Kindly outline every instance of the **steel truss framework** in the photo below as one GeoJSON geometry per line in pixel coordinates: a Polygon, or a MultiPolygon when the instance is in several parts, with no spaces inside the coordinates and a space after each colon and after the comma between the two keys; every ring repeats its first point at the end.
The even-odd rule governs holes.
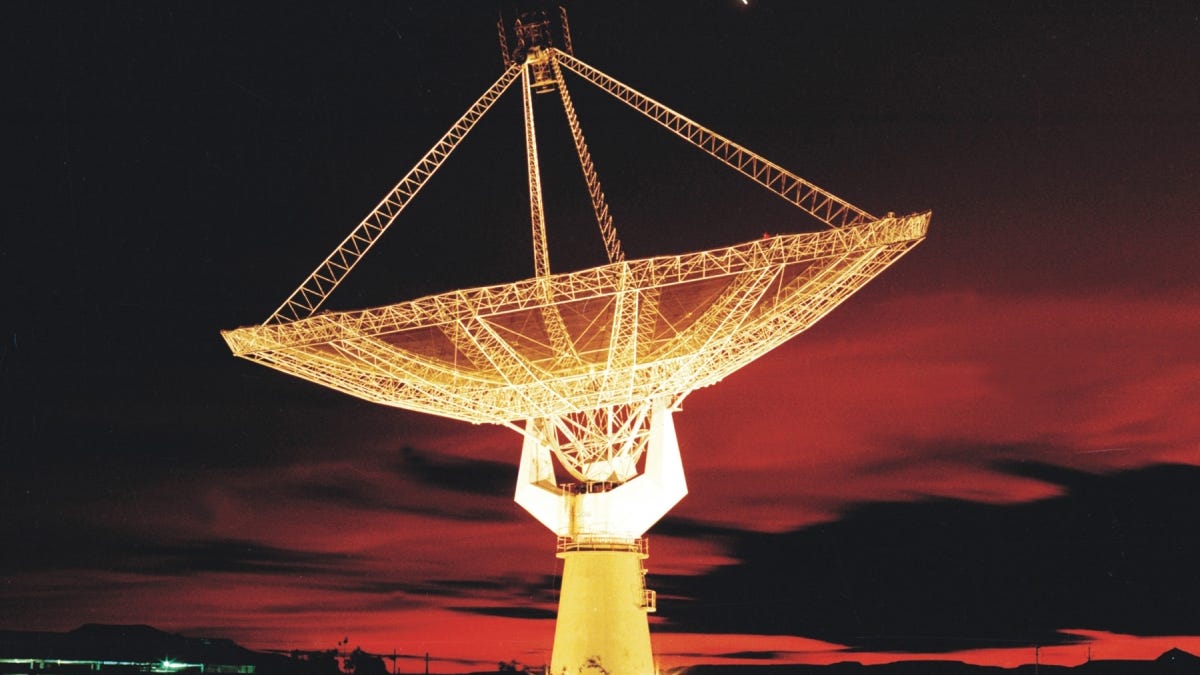
{"type": "Polygon", "coordinates": [[[653,407],[675,409],[689,392],[714,383],[808,328],[924,238],[931,214],[877,218],[645,96],[560,50],[532,49],[524,63],[509,63],[505,71],[380,203],[263,324],[222,332],[234,354],[369,401],[472,422],[502,424],[551,449],[565,469],[578,481],[622,483],[634,477],[646,447],[653,407]],[[365,310],[314,314],[483,115],[519,76],[522,82],[535,276],[518,282],[455,291],[365,310]],[[832,228],[814,233],[785,234],[698,253],[625,260],[561,71],[570,70],[832,228]],[[566,274],[551,274],[542,210],[532,94],[549,86],[559,91],[610,263],[603,266],[566,274]]]}

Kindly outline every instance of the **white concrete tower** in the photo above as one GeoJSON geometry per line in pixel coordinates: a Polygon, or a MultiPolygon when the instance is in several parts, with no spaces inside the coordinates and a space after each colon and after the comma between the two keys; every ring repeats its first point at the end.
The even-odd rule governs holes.
{"type": "Polygon", "coordinates": [[[649,553],[644,533],[688,493],[670,410],[660,403],[654,405],[650,414],[643,472],[621,483],[601,482],[557,484],[550,447],[539,441],[539,433],[526,434],[514,500],[558,536],[557,555],[565,561],[551,663],[553,674],[594,672],[648,674],[656,672],[649,634],[648,613],[656,610],[655,593],[646,587],[644,561],[649,553]]]}

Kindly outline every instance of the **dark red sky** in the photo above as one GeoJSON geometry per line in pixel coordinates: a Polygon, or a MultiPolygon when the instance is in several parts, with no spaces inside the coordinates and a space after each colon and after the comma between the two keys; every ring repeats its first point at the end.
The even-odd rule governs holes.
{"type": "MultiPolygon", "coordinates": [[[[875,661],[940,657],[1006,664],[1030,661],[1036,643],[1045,662],[1155,655],[1175,645],[1200,653],[1200,508],[1200,283],[1196,276],[1200,215],[1200,7],[1194,3],[831,3],[717,1],[570,5],[577,56],[872,212],[934,210],[930,239],[813,329],[718,385],[692,394],[676,418],[691,494],[651,534],[650,584],[660,592],[653,639],[664,663],[875,661]]],[[[442,672],[509,659],[547,661],[558,572],[551,536],[510,501],[520,441],[513,433],[376,407],[231,358],[217,331],[262,320],[500,72],[490,3],[448,10],[439,3],[116,4],[10,4],[4,53],[16,76],[0,106],[10,130],[0,261],[8,301],[1,354],[0,629],[67,630],[85,622],[148,623],[170,631],[230,637],[253,647],[332,648],[343,636],[371,651],[434,655],[442,672]]],[[[530,274],[519,103],[506,95],[330,304],[344,309],[530,274]]],[[[814,226],[774,198],[574,80],[568,80],[626,249],[634,256],[704,248],[814,226]]],[[[553,266],[566,271],[602,259],[560,114],[547,98],[540,105],[553,266]]]]}

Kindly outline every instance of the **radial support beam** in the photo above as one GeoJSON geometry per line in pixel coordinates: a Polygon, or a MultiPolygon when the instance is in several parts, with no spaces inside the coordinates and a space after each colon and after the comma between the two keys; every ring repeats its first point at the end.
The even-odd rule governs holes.
{"type": "Polygon", "coordinates": [[[699,355],[711,353],[710,346],[714,341],[722,340],[737,330],[747,318],[751,308],[756,305],[782,270],[782,265],[762,267],[754,273],[735,276],[724,290],[690,326],[673,337],[654,357],[660,358],[679,357],[696,360],[699,355]]]}
{"type": "Polygon", "coordinates": [[[638,342],[638,331],[640,326],[638,294],[637,290],[628,288],[628,266],[622,268],[620,279],[613,297],[613,314],[608,343],[607,359],[602,377],[601,389],[607,389],[613,374],[634,365],[636,361],[638,342]]]}
{"type": "Polygon", "coordinates": [[[651,98],[646,96],[572,56],[556,50],[554,62],[559,63],[693,145],[751,179],[831,227],[837,227],[875,220],[874,216],[830,193],[751,151],[693,121],[651,98]]]}
{"type": "Polygon", "coordinates": [[[536,383],[546,376],[541,372],[515,348],[501,337],[483,317],[466,320],[459,320],[452,331],[447,331],[447,335],[453,335],[458,347],[465,352],[472,361],[481,360],[487,362],[494,371],[510,384],[536,383]]]}
{"type": "MultiPolygon", "coordinates": [[[[447,330],[445,334],[456,342],[456,346],[467,354],[471,360],[485,361],[511,385],[518,385],[513,389],[521,398],[521,405],[536,416],[551,419],[557,429],[573,443],[580,442],[573,428],[560,417],[551,416],[546,407],[546,397],[557,408],[571,404],[556,392],[546,390],[537,385],[548,374],[538,369],[510,343],[500,336],[494,327],[480,316],[470,321],[459,320],[453,330],[447,330]],[[540,400],[527,396],[530,390],[549,395],[540,400]]],[[[546,311],[557,311],[551,308],[546,311]]]]}
{"type": "Polygon", "coordinates": [[[522,71],[520,66],[512,65],[484,93],[360,223],[314,271],[266,320],[264,324],[279,324],[312,316],[393,222],[478,121],[507,89],[522,71]]]}

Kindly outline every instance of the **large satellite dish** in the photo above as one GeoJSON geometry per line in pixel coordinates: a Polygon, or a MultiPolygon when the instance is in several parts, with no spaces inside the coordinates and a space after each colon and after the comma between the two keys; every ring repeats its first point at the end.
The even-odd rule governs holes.
{"type": "Polygon", "coordinates": [[[530,13],[498,26],[506,70],[330,255],[263,324],[222,332],[233,354],[373,402],[470,422],[506,425],[525,438],[515,500],[559,536],[559,556],[566,558],[551,672],[574,672],[597,666],[611,673],[654,673],[646,613],[655,609],[655,595],[644,586],[645,531],[687,493],[671,415],[690,391],[713,384],[811,326],[924,238],[931,213],[877,218],[574,58],[564,11],[558,14],[530,13]],[[523,100],[535,276],[506,284],[453,291],[369,309],[317,313],[321,306],[495,101],[519,79],[523,100]],[[823,231],[771,236],[695,253],[626,260],[563,78],[564,69],[608,93],[827,226],[823,231]],[[562,101],[610,263],[574,273],[550,273],[533,112],[534,94],[557,92],[562,101]]]}

